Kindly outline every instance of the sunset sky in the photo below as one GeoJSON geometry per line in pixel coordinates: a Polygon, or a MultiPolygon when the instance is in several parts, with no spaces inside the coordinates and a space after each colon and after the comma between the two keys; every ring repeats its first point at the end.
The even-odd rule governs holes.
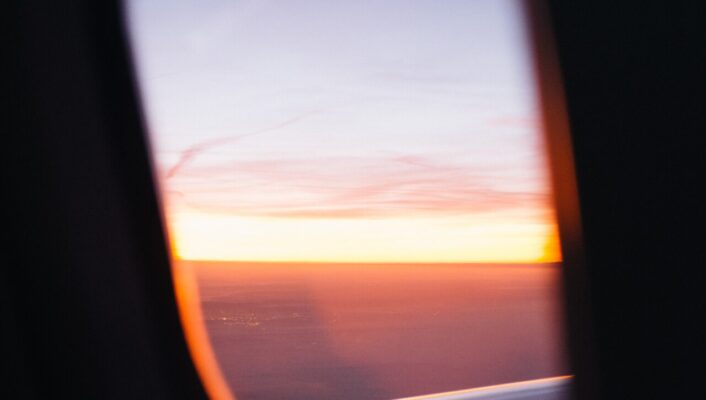
{"type": "Polygon", "coordinates": [[[530,56],[519,1],[196,1],[139,0],[129,3],[128,13],[142,94],[170,232],[176,256],[187,259],[274,261],[409,262],[520,262],[557,260],[554,217],[550,199],[530,56]]]}

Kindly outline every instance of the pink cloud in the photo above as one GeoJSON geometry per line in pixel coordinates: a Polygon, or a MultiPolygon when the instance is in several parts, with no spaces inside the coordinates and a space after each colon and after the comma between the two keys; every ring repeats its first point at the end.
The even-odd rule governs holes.
{"type": "Polygon", "coordinates": [[[416,155],[396,155],[375,157],[336,157],[247,161],[233,161],[203,165],[194,164],[167,183],[168,189],[179,192],[180,196],[171,196],[170,201],[208,212],[247,216],[262,216],[288,218],[380,218],[410,215],[461,215],[512,209],[543,209],[548,207],[548,198],[544,191],[511,191],[497,186],[497,173],[505,174],[503,181],[513,180],[512,171],[493,171],[441,162],[431,157],[416,155]]]}
{"type": "Polygon", "coordinates": [[[500,116],[488,119],[487,122],[490,126],[499,127],[529,127],[534,128],[539,126],[540,122],[539,118],[533,116],[529,117],[517,116],[511,116],[500,116]]]}

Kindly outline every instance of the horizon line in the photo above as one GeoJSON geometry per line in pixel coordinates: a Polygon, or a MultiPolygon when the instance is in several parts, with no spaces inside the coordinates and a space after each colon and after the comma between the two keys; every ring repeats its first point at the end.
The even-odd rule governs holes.
{"type": "Polygon", "coordinates": [[[511,266],[516,265],[541,264],[561,264],[563,260],[542,260],[520,261],[441,261],[437,262],[433,261],[338,261],[316,260],[244,260],[218,259],[192,259],[176,257],[172,257],[173,262],[223,263],[240,264],[314,264],[318,265],[325,264],[348,265],[359,265],[363,264],[374,265],[507,265],[511,266]]]}

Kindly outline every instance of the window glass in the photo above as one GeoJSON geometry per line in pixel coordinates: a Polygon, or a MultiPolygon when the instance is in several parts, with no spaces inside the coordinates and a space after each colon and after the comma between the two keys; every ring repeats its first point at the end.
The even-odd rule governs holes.
{"type": "Polygon", "coordinates": [[[428,394],[566,375],[558,292],[559,251],[525,19],[518,1],[301,1],[141,0],[127,2],[127,16],[173,257],[173,265],[184,326],[197,366],[213,397],[248,399],[383,399],[428,394]]]}

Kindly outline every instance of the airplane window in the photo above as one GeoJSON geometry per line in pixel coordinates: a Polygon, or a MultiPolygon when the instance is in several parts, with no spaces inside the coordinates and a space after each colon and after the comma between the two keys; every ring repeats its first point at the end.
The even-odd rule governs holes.
{"type": "Polygon", "coordinates": [[[520,1],[335,1],[313,0],[251,1],[141,0],[127,2],[127,17],[170,242],[177,293],[185,331],[195,363],[212,398],[265,399],[389,399],[462,391],[492,395],[509,389],[530,394],[570,374],[565,357],[559,279],[560,255],[532,60],[524,13],[520,1]]]}

